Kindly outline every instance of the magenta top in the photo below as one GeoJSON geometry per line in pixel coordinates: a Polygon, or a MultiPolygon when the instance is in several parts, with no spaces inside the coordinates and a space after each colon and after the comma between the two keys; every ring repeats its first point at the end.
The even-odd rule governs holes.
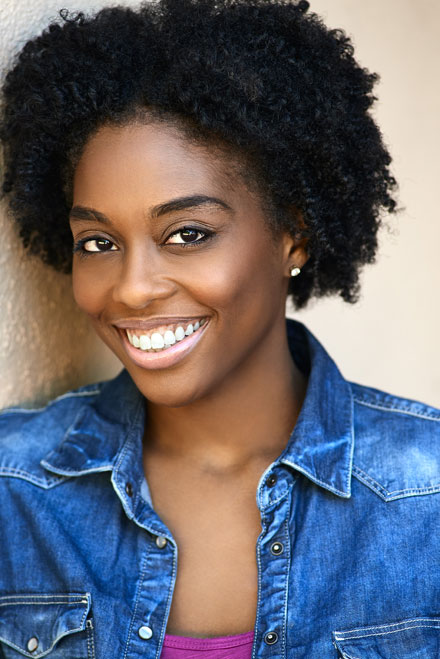
{"type": "Polygon", "coordinates": [[[208,638],[194,638],[170,635],[166,633],[161,655],[161,659],[251,659],[252,648],[254,637],[254,630],[243,634],[231,636],[208,638]]]}

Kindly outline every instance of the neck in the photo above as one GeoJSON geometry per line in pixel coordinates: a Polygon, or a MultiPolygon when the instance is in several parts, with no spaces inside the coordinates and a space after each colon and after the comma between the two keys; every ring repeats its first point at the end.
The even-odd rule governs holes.
{"type": "Polygon", "coordinates": [[[211,394],[187,406],[175,408],[159,406],[147,402],[147,425],[145,437],[145,452],[149,454],[190,463],[197,469],[221,474],[234,472],[252,464],[264,462],[268,464],[276,458],[286,445],[299,413],[305,393],[306,380],[293,361],[289,352],[285,323],[272,332],[246,362],[211,394]]]}

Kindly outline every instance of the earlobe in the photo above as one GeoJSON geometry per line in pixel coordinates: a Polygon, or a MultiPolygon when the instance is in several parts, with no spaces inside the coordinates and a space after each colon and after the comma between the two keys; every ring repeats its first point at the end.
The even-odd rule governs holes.
{"type": "Polygon", "coordinates": [[[286,276],[293,277],[298,276],[309,257],[307,251],[307,246],[309,239],[307,232],[307,227],[304,221],[302,212],[297,209],[292,207],[291,212],[292,212],[294,229],[292,233],[285,233],[285,252],[286,276]]]}

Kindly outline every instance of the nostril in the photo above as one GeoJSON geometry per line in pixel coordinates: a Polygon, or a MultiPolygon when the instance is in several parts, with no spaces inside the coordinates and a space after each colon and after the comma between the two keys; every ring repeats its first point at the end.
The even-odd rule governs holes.
{"type": "Polygon", "coordinates": [[[131,276],[122,278],[113,288],[113,300],[135,310],[143,309],[153,302],[154,300],[165,299],[171,296],[175,290],[175,286],[172,282],[162,279],[147,277],[135,276],[131,276]]]}

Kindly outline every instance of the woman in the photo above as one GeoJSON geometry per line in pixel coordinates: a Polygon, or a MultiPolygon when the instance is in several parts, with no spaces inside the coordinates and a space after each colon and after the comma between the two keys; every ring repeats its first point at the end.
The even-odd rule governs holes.
{"type": "Polygon", "coordinates": [[[74,298],[126,369],[115,380],[68,393],[40,411],[6,410],[0,420],[1,494],[0,645],[3,656],[215,658],[440,657],[436,517],[440,510],[438,448],[440,412],[430,407],[347,382],[318,341],[299,323],[285,319],[286,296],[291,295],[298,309],[312,297],[338,293],[348,302],[357,300],[359,268],[374,259],[381,210],[395,210],[389,156],[369,112],[375,76],[358,66],[345,34],[328,30],[304,2],[164,0],[134,10],[109,8],[91,18],[66,16],[25,47],[5,82],[2,132],[6,166],[4,189],[26,245],[51,265],[67,272],[73,263],[74,298]]]}

